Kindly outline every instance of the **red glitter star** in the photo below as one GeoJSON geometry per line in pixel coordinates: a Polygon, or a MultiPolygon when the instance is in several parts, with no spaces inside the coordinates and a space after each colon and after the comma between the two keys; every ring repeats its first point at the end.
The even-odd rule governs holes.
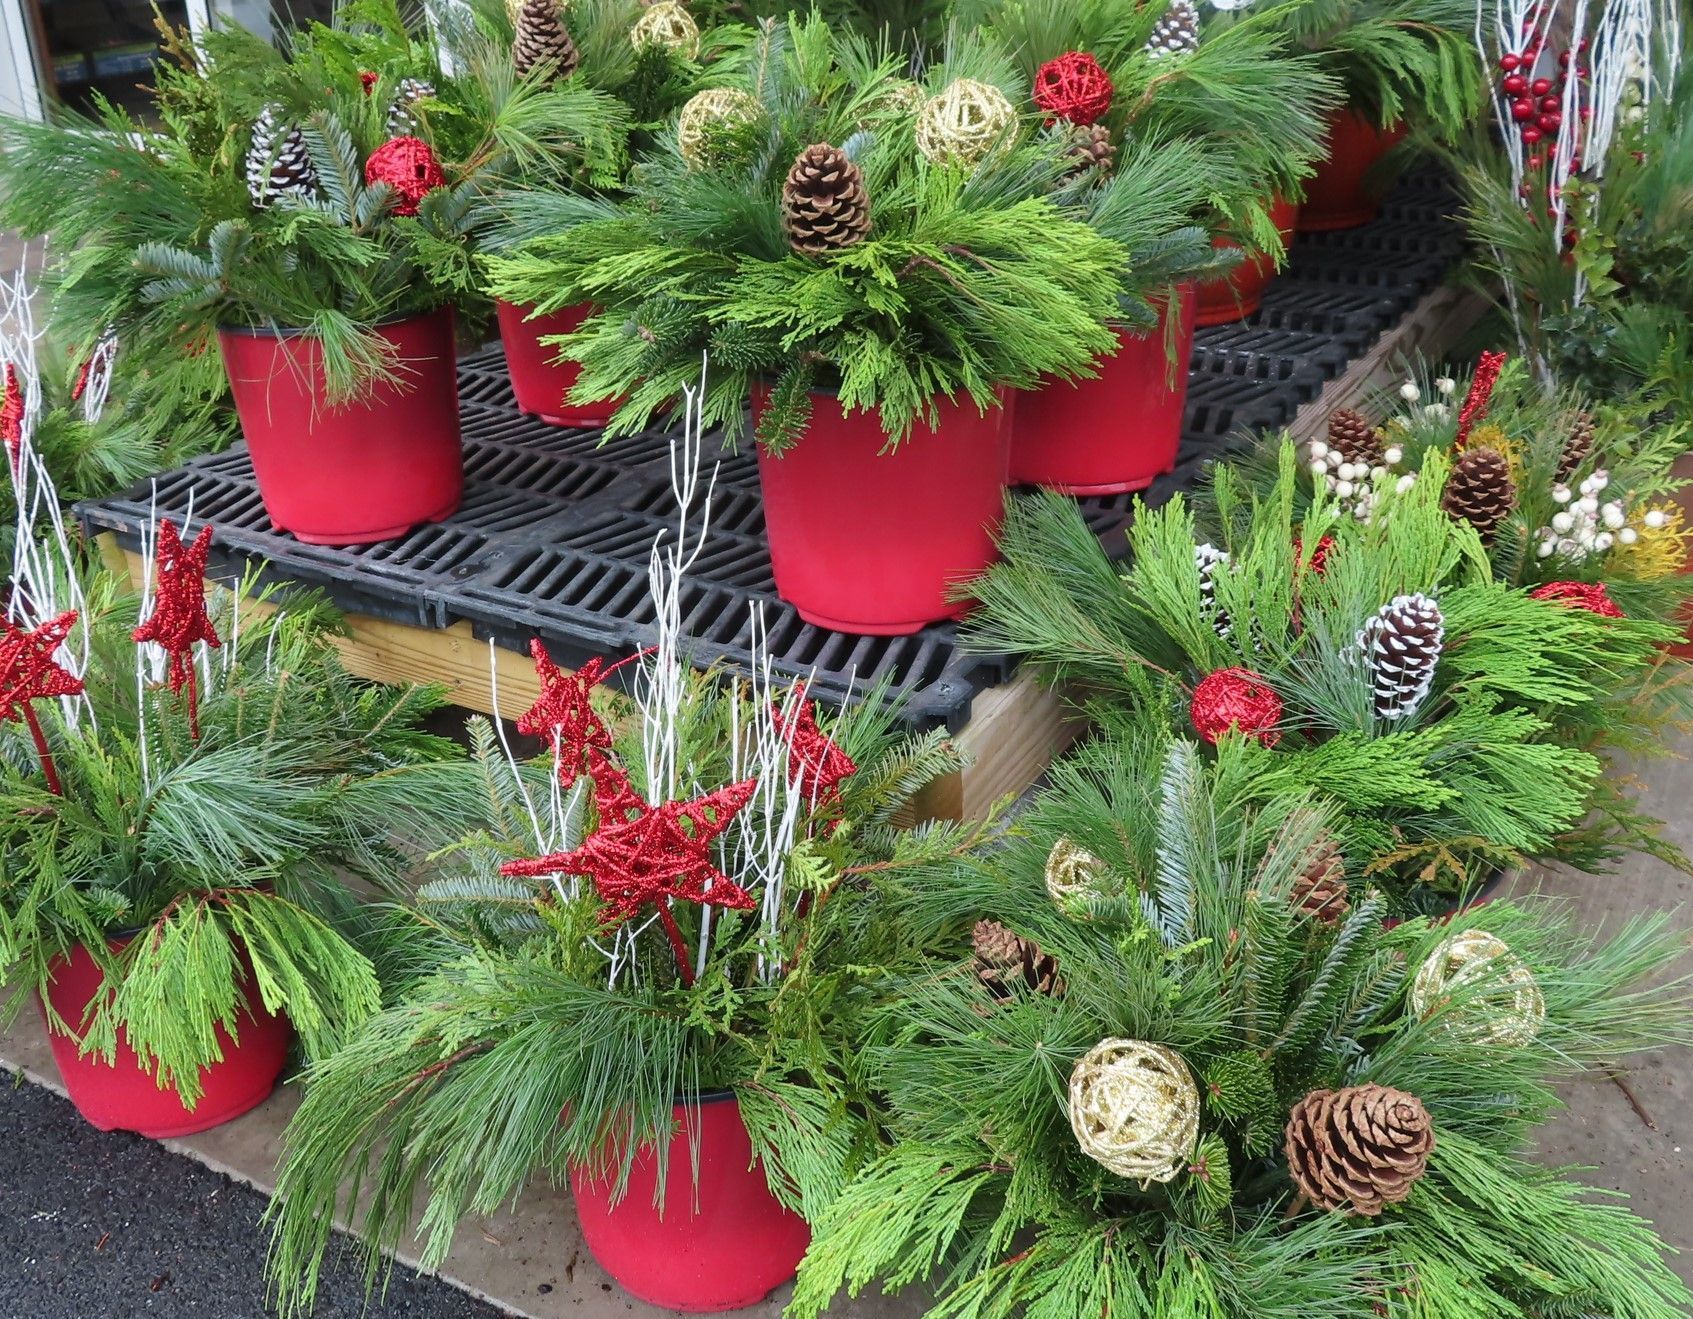
{"type": "Polygon", "coordinates": [[[500,873],[514,877],[572,874],[588,876],[605,905],[603,916],[608,927],[635,916],[649,903],[654,904],[674,951],[684,984],[692,984],[693,976],[684,941],[668,908],[671,898],[745,911],[756,905],[752,895],[713,865],[707,849],[756,792],[757,781],[749,779],[723,787],[691,802],[667,802],[632,819],[603,824],[583,845],[572,851],[503,863],[500,873]]]}
{"type": "Polygon", "coordinates": [[[590,693],[606,674],[597,657],[572,674],[564,674],[552,660],[538,637],[530,645],[542,691],[533,706],[515,722],[519,733],[544,739],[554,747],[559,782],[568,789],[591,765],[598,754],[611,750],[612,736],[591,705],[590,693]]]}
{"type": "Polygon", "coordinates": [[[789,777],[798,783],[802,794],[814,804],[834,805],[839,802],[839,785],[857,772],[857,765],[837,744],[819,729],[815,716],[815,703],[802,695],[791,717],[785,719],[779,704],[772,703],[771,716],[778,733],[787,741],[789,748],[789,777]]]}
{"type": "Polygon", "coordinates": [[[1625,616],[1622,610],[1609,596],[1605,583],[1586,583],[1571,581],[1560,581],[1545,584],[1530,592],[1531,598],[1550,601],[1567,607],[1584,609],[1604,617],[1617,618],[1625,616]]]}
{"type": "Polygon", "coordinates": [[[1473,426],[1485,416],[1495,384],[1508,355],[1502,351],[1483,351],[1480,356],[1466,396],[1461,407],[1456,435],[1456,446],[1462,447],[1469,435],[1473,426]]]}
{"type": "Polygon", "coordinates": [[[23,718],[36,744],[48,786],[56,794],[62,791],[52,756],[30,703],[37,699],[83,694],[84,682],[64,668],[54,656],[78,618],[75,611],[67,611],[34,629],[25,629],[6,619],[0,638],[0,723],[23,718]]]}
{"type": "Polygon", "coordinates": [[[7,363],[5,369],[4,397],[0,404],[0,440],[4,441],[15,473],[20,461],[23,435],[22,424],[25,413],[25,401],[13,364],[7,363]]]}
{"type": "Polygon", "coordinates": [[[215,649],[222,645],[209,618],[205,596],[205,572],[213,530],[209,524],[203,527],[190,547],[183,547],[177,525],[166,519],[159,524],[155,558],[155,596],[153,612],[131,632],[135,643],[156,642],[168,655],[167,680],[173,694],[187,688],[190,737],[199,740],[198,699],[192,659],[193,646],[200,641],[215,649]]]}

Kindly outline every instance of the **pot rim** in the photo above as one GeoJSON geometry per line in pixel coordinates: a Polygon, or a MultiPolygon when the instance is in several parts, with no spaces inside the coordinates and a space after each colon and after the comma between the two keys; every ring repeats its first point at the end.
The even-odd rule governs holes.
{"type": "MultiPolygon", "coordinates": [[[[250,338],[281,339],[301,338],[314,339],[318,338],[307,328],[278,326],[258,327],[245,326],[228,323],[220,323],[217,328],[218,335],[250,338]]],[[[450,316],[453,311],[453,303],[444,303],[426,311],[390,317],[370,323],[365,327],[370,330],[377,330],[436,317],[444,313],[450,316]]]]}

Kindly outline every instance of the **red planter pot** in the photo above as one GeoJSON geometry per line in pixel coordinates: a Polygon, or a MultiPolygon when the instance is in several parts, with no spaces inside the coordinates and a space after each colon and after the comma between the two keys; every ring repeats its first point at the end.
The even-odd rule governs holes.
{"type": "MultiPolygon", "coordinates": [[[[893,453],[882,452],[887,442],[876,411],[845,415],[836,396],[818,393],[805,434],[779,457],[758,454],[768,542],[777,592],[808,621],[844,633],[899,636],[965,612],[966,605],[948,602],[949,589],[978,575],[996,559],[995,535],[1003,512],[1010,434],[1006,405],[980,414],[972,402],[940,400],[937,427],[919,423],[893,453]]],[[[768,391],[754,386],[754,414],[762,416],[768,391]]]]}
{"type": "MultiPolygon", "coordinates": [[[[1269,255],[1261,255],[1242,260],[1228,275],[1198,283],[1195,322],[1198,328],[1238,321],[1259,309],[1266,289],[1277,274],[1275,262],[1269,255]]],[[[1299,205],[1278,197],[1270,204],[1269,213],[1285,247],[1291,242],[1299,212],[1299,205]]],[[[1220,249],[1237,248],[1241,245],[1219,236],[1213,240],[1213,246],[1220,249]]]]}
{"type": "Polygon", "coordinates": [[[1372,169],[1407,133],[1402,124],[1383,131],[1370,119],[1354,110],[1333,111],[1329,117],[1327,157],[1318,165],[1316,174],[1305,182],[1305,199],[1298,213],[1297,229],[1303,233],[1331,231],[1356,227],[1374,220],[1379,212],[1381,196],[1379,185],[1367,177],[1372,169]]]}
{"type": "MultiPolygon", "coordinates": [[[[207,1131],[253,1109],[272,1093],[285,1064],[294,1030],[285,1015],[270,1015],[262,1006],[250,970],[245,985],[245,1009],[238,1028],[239,1043],[219,1026],[215,1031],[223,1059],[201,1070],[202,1095],[191,1110],[173,1089],[161,1089],[120,1032],[113,1065],[96,1056],[79,1056],[79,1040],[49,1029],[48,1036],[53,1055],[71,1101],[88,1122],[100,1130],[127,1130],[158,1139],[207,1131]]],[[[54,959],[47,997],[58,1017],[80,1030],[84,1012],[102,986],[102,972],[87,949],[79,946],[69,956],[54,959]]],[[[122,941],[113,941],[113,952],[122,948],[122,941]]]]}
{"type": "Polygon", "coordinates": [[[810,1227],[771,1196],[732,1094],[702,1096],[696,1106],[675,1106],[676,1130],[669,1141],[663,1212],[654,1205],[658,1162],[651,1147],[637,1154],[624,1198],[612,1205],[613,1180],[596,1181],[580,1168],[571,1171],[571,1184],[584,1238],[592,1255],[623,1288],[637,1298],[668,1309],[698,1313],[727,1311],[751,1306],[793,1277],[810,1240],[810,1227]]]}
{"type": "Polygon", "coordinates": [[[218,334],[237,409],[265,507],[273,523],[308,544],[362,544],[394,538],[425,522],[442,520],[459,508],[463,480],[451,308],[444,308],[377,328],[398,349],[400,383],[375,385],[356,401],[333,408],[326,403],[320,344],[310,335],[226,327],[218,334]]]}
{"type": "Polygon", "coordinates": [[[1014,484],[1032,484],[1074,495],[1112,494],[1142,489],[1176,465],[1193,343],[1195,288],[1183,284],[1177,302],[1181,316],[1173,366],[1166,354],[1166,319],[1145,335],[1118,334],[1120,351],[1098,362],[1096,378],[1074,382],[1057,380],[1016,400],[1010,473],[1014,484]]]}
{"type": "Polygon", "coordinates": [[[543,337],[569,333],[577,329],[594,310],[586,304],[543,315],[533,316],[531,307],[496,300],[496,310],[504,352],[518,409],[548,424],[567,427],[603,427],[622,402],[620,398],[578,407],[566,401],[580,374],[580,365],[572,361],[556,362],[557,350],[541,343],[543,337]]]}

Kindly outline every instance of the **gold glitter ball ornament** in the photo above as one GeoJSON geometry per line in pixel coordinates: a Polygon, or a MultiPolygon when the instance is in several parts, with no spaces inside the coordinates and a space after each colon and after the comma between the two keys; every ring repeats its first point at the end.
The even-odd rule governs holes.
{"type": "Polygon", "coordinates": [[[1458,933],[1440,944],[1416,972],[1409,994],[1410,1009],[1420,1018],[1432,1015],[1458,991],[1468,1000],[1442,1017],[1443,1025],[1481,1043],[1506,1046],[1526,1045],[1537,1036],[1545,1017],[1545,1001],[1532,972],[1500,938],[1484,930],[1474,929],[1458,933]]]}
{"type": "Polygon", "coordinates": [[[1016,108],[999,88],[973,79],[959,78],[925,101],[917,118],[916,145],[931,163],[974,166],[1003,141],[1016,119],[1016,108]]]}
{"type": "Polygon", "coordinates": [[[629,40],[636,50],[651,45],[665,46],[690,60],[698,56],[700,48],[700,33],[697,23],[684,7],[675,0],[659,0],[646,10],[630,29],[629,40]]]}
{"type": "Polygon", "coordinates": [[[1049,894],[1063,911],[1074,913],[1085,907],[1087,899],[1105,896],[1109,890],[1110,870],[1106,862],[1090,851],[1066,837],[1059,837],[1050,852],[1045,867],[1045,880],[1049,894]]]}
{"type": "Polygon", "coordinates": [[[1075,1065],[1069,1083],[1068,1109],[1073,1131],[1083,1152],[1115,1174],[1146,1184],[1171,1181],[1190,1163],[1197,1140],[1200,1105],[1199,1091],[1185,1062],[1175,1051],[1164,1046],[1126,1039],[1105,1039],[1091,1049],[1075,1065]]]}
{"type": "Polygon", "coordinates": [[[756,98],[742,89],[722,87],[707,89],[696,94],[684,104],[679,114],[677,129],[679,151],[690,168],[702,169],[720,161],[726,139],[736,130],[756,123],[762,115],[762,107],[756,98]]]}

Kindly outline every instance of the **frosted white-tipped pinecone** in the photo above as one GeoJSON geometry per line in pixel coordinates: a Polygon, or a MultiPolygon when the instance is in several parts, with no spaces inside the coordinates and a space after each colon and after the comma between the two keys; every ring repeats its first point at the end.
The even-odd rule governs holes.
{"type": "Polygon", "coordinates": [[[1198,48],[1200,15],[1197,6],[1189,0],[1173,0],[1163,16],[1157,21],[1145,47],[1146,52],[1152,60],[1188,53],[1198,48]]]}
{"type": "Polygon", "coordinates": [[[1226,571],[1230,562],[1230,555],[1207,541],[1195,547],[1194,556],[1200,579],[1200,612],[1220,637],[1228,637],[1232,630],[1232,621],[1227,612],[1219,608],[1215,600],[1216,577],[1219,572],[1226,571]]]}
{"type": "Polygon", "coordinates": [[[404,77],[398,84],[387,115],[386,126],[390,137],[415,136],[420,125],[413,108],[418,101],[435,97],[438,91],[428,80],[412,77],[404,77]]]}
{"type": "Polygon", "coordinates": [[[1356,642],[1369,671],[1375,716],[1383,720],[1400,721],[1411,717],[1428,695],[1444,642],[1443,615],[1433,598],[1420,593],[1398,596],[1378,610],[1358,632],[1356,642]]]}
{"type": "Polygon", "coordinates": [[[307,199],[318,194],[318,179],[301,132],[297,126],[290,126],[284,131],[278,123],[275,108],[266,106],[254,124],[244,167],[248,189],[255,206],[266,207],[280,197],[290,196],[307,199]]]}

